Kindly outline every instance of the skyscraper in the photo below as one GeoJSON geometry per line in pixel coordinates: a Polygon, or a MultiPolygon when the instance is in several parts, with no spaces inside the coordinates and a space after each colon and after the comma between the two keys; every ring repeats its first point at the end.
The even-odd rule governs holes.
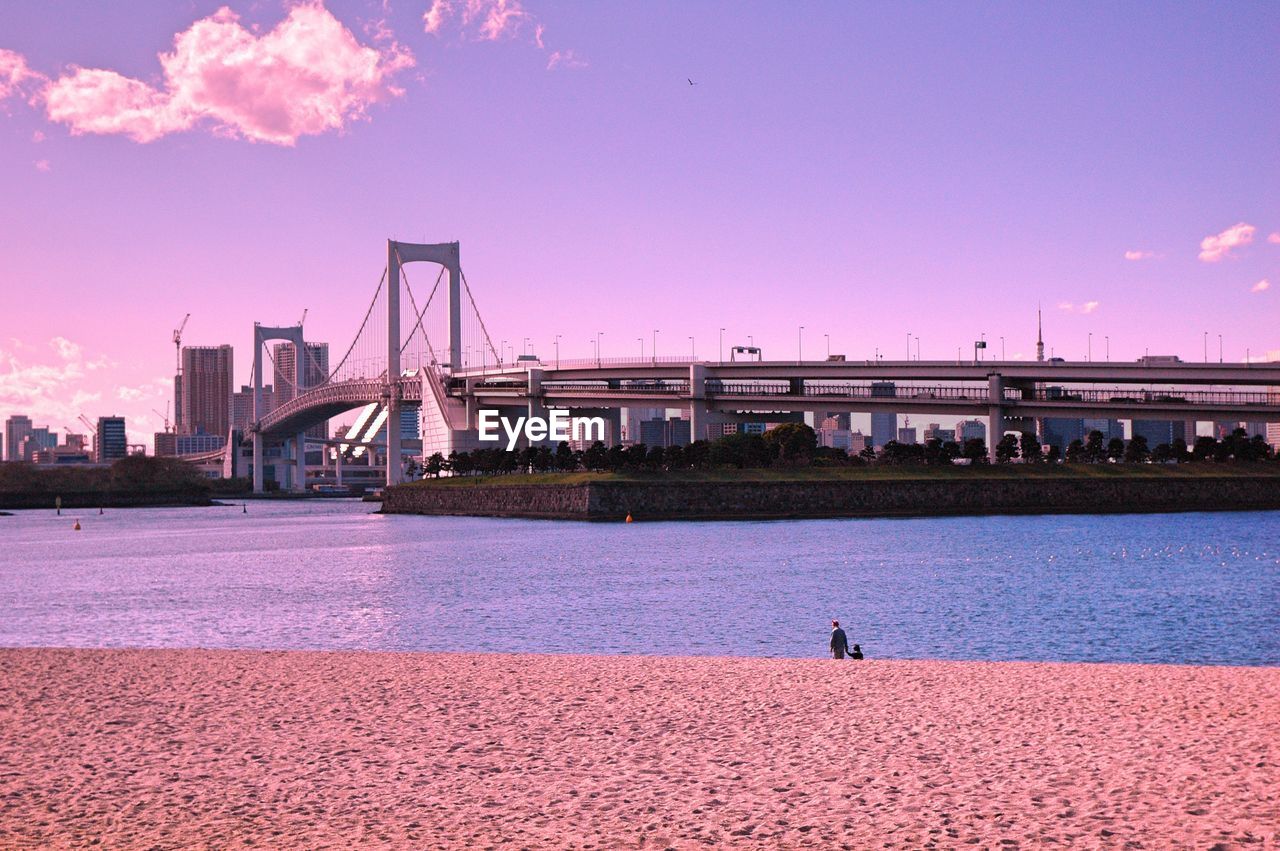
{"type": "MultiPolygon", "coordinates": [[[[1171,445],[1175,439],[1187,440],[1184,421],[1154,420],[1144,420],[1134,419],[1131,423],[1132,437],[1141,436],[1145,438],[1150,449],[1162,444],[1171,445]]],[[[1194,442],[1194,436],[1188,442],[1194,442]]]]}
{"type": "Polygon", "coordinates": [[[21,445],[24,438],[32,432],[34,422],[26,415],[12,415],[5,422],[5,460],[12,461],[21,460],[21,445]]]}
{"type": "Polygon", "coordinates": [[[183,372],[182,376],[181,411],[178,433],[185,434],[208,433],[225,437],[230,427],[233,386],[233,348],[224,344],[219,346],[187,347],[182,348],[183,372]]]}
{"type": "MultiPolygon", "coordinates": [[[[306,358],[303,368],[302,386],[295,389],[295,347],[293,343],[285,342],[272,345],[272,358],[274,365],[274,406],[278,406],[296,397],[301,391],[325,383],[329,374],[328,343],[305,343],[306,358]]],[[[306,430],[307,436],[324,439],[328,436],[328,421],[306,430]]]]}
{"type": "Polygon", "coordinates": [[[128,451],[125,418],[117,416],[98,418],[95,436],[95,460],[99,463],[109,462],[126,457],[128,451]]]}
{"type": "MultiPolygon", "coordinates": [[[[892,412],[872,412],[871,419],[872,444],[877,450],[897,439],[897,414],[892,412]]],[[[896,386],[894,382],[881,381],[871,383],[871,397],[896,397],[896,386]]]]}
{"type": "Polygon", "coordinates": [[[1087,435],[1085,428],[1085,420],[1081,418],[1049,417],[1043,419],[1043,438],[1041,442],[1046,446],[1057,446],[1060,451],[1064,452],[1071,443],[1076,440],[1084,441],[1087,435]]]}

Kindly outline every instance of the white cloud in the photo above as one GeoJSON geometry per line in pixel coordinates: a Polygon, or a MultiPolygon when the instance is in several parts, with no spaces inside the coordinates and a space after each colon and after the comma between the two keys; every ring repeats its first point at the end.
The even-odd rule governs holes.
{"type": "Polygon", "coordinates": [[[1142,250],[1129,250],[1124,252],[1124,259],[1130,261],[1140,261],[1153,258],[1155,256],[1154,252],[1142,250]]]}
{"type": "Polygon", "coordinates": [[[1200,244],[1201,250],[1198,256],[1202,262],[1217,262],[1226,257],[1232,256],[1231,252],[1250,243],[1256,230],[1254,226],[1241,222],[1217,234],[1205,237],[1200,244]]]}
{"type": "Polygon", "coordinates": [[[1252,286],[1251,292],[1256,293],[1260,293],[1269,289],[1271,283],[1266,279],[1262,279],[1252,286]]]}
{"type": "Polygon", "coordinates": [[[1060,302],[1057,306],[1058,309],[1066,312],[1086,314],[1090,314],[1096,311],[1100,305],[1100,301],[1092,300],[1077,304],[1070,302],[1060,302]]]}
{"type": "MultiPolygon", "coordinates": [[[[342,130],[351,122],[365,117],[369,106],[404,93],[390,81],[397,72],[414,64],[412,54],[392,41],[380,48],[363,46],[318,0],[306,0],[290,7],[286,18],[261,36],[241,25],[237,14],[225,6],[175,37],[173,52],[159,54],[164,83],[158,87],[108,70],[73,67],[71,72],[52,82],[43,94],[48,119],[68,124],[73,134],[122,134],[142,143],[201,125],[209,125],[217,135],[291,146],[302,136],[342,130]]],[[[388,35],[381,30],[376,40],[387,42],[388,35]]]]}
{"type": "Polygon", "coordinates": [[[1271,232],[1267,238],[1267,242],[1273,244],[1280,244],[1280,232],[1271,232]]]}
{"type": "Polygon", "coordinates": [[[37,171],[44,172],[49,172],[51,169],[50,161],[46,159],[42,159],[34,161],[34,166],[37,171]]]}
{"type": "Polygon", "coordinates": [[[572,50],[553,52],[548,59],[547,70],[554,70],[558,68],[577,70],[588,67],[589,63],[576,56],[572,50]]]}
{"type": "Polygon", "coordinates": [[[17,52],[5,49],[0,49],[0,104],[11,97],[21,96],[29,92],[31,86],[45,80],[44,76],[32,70],[28,65],[25,57],[17,52]]]}

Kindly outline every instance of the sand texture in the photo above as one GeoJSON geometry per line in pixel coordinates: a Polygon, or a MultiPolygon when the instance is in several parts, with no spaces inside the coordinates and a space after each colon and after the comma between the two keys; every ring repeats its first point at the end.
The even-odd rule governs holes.
{"type": "Polygon", "coordinates": [[[1259,668],[574,656],[173,651],[3,650],[0,654],[0,848],[175,848],[520,847],[593,848],[1041,848],[1280,848],[1280,668],[1259,668]]]}

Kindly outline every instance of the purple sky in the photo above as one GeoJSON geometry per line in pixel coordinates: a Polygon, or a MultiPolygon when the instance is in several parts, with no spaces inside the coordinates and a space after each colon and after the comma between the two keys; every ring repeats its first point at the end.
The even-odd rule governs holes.
{"type": "Polygon", "coordinates": [[[138,435],[158,429],[174,362],[169,333],[189,310],[186,343],[236,345],[238,380],[247,382],[252,321],[289,325],[308,308],[307,336],[343,348],[351,339],[385,262],[385,239],[461,242],[466,273],[494,338],[532,337],[543,355],[561,333],[563,354],[586,356],[598,330],[604,356],[636,355],[659,327],[659,353],[715,356],[719,327],[730,344],[754,338],[768,357],[795,358],[798,325],[805,325],[805,356],[835,353],[904,357],[908,331],[919,337],[923,358],[951,358],[984,332],[995,355],[1033,357],[1036,302],[1044,304],[1046,342],[1058,356],[1084,358],[1089,331],[1098,357],[1109,334],[1113,360],[1160,352],[1201,359],[1204,331],[1229,360],[1280,354],[1280,117],[1277,112],[1280,9],[1268,3],[1071,6],[898,4],[585,3],[477,0],[433,0],[329,0],[323,4],[120,2],[50,0],[6,9],[0,39],[0,417],[24,411],[61,431],[78,414],[124,413],[138,435]]]}

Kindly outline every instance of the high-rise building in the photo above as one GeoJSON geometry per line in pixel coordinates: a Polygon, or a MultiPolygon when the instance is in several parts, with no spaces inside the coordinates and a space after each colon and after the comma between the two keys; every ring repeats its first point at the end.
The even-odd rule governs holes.
{"type": "Polygon", "coordinates": [[[109,462],[126,457],[128,451],[125,418],[117,416],[98,418],[95,436],[94,451],[95,460],[99,463],[109,462]]]}
{"type": "Polygon", "coordinates": [[[177,455],[177,435],[173,432],[155,432],[153,435],[153,454],[157,457],[169,457],[177,455]]]}
{"type": "MultiPolygon", "coordinates": [[[[232,401],[232,428],[247,434],[250,428],[255,421],[254,412],[254,398],[252,386],[242,385],[240,389],[233,394],[232,401]]],[[[263,386],[262,395],[263,414],[273,411],[277,405],[273,385],[268,385],[263,386]]]]}
{"type": "Polygon", "coordinates": [[[1145,438],[1150,449],[1162,444],[1172,445],[1173,441],[1179,439],[1189,442],[1194,442],[1194,435],[1189,441],[1186,434],[1184,421],[1154,420],[1142,420],[1134,419],[1131,423],[1132,437],[1141,436],[1145,438]]]}
{"type": "Polygon", "coordinates": [[[51,433],[48,426],[33,428],[23,437],[19,444],[17,460],[31,462],[35,461],[35,457],[39,452],[56,448],[58,444],[58,439],[56,433],[51,433]]]}
{"type": "Polygon", "coordinates": [[[818,414],[814,414],[815,422],[815,428],[830,428],[848,431],[851,431],[851,412],[832,412],[824,415],[818,414]],[[828,421],[834,421],[829,425],[828,421]]]}
{"type": "Polygon", "coordinates": [[[182,434],[208,433],[225,437],[231,426],[233,383],[233,348],[225,344],[218,346],[184,347],[182,351],[183,372],[181,378],[182,391],[178,432],[182,434]]]}
{"type": "Polygon", "coordinates": [[[1124,430],[1123,425],[1119,420],[1104,418],[1083,418],[1082,426],[1086,440],[1090,432],[1097,431],[1103,435],[1104,444],[1114,438],[1124,439],[1124,430]]]}
{"type": "Polygon", "coordinates": [[[970,439],[980,439],[985,441],[986,435],[986,424],[979,420],[975,419],[973,420],[964,420],[957,422],[955,433],[957,443],[963,446],[966,441],[970,439]]]}
{"type": "Polygon", "coordinates": [[[21,460],[21,442],[33,429],[33,421],[26,415],[13,415],[6,420],[5,427],[4,459],[10,461],[21,460]]]}
{"type": "Polygon", "coordinates": [[[1267,422],[1245,422],[1244,425],[1248,437],[1251,438],[1255,436],[1260,435],[1266,438],[1267,432],[1267,422]]]}
{"type": "Polygon", "coordinates": [[[1271,446],[1278,451],[1280,451],[1280,423],[1273,422],[1267,424],[1266,439],[1271,446]]]}
{"type": "Polygon", "coordinates": [[[917,443],[917,431],[915,427],[907,426],[897,429],[897,442],[901,444],[913,444],[917,443]]]}
{"type": "Polygon", "coordinates": [[[690,420],[683,418],[662,419],[656,418],[642,421],[640,425],[639,440],[635,441],[650,447],[687,446],[691,441],[690,420]]]}
{"type": "MultiPolygon", "coordinates": [[[[877,450],[897,438],[897,413],[877,411],[871,414],[871,428],[873,445],[877,450]]],[[[896,396],[896,386],[894,382],[881,381],[871,383],[871,396],[875,398],[896,396]]]]}
{"type": "Polygon", "coordinates": [[[1087,434],[1083,418],[1052,417],[1043,419],[1043,436],[1041,443],[1045,446],[1057,446],[1062,453],[1075,440],[1084,441],[1087,434]]]}
{"type": "Polygon", "coordinates": [[[642,424],[645,420],[665,419],[666,414],[665,409],[659,408],[635,407],[627,407],[623,418],[624,426],[623,442],[630,443],[642,442],[641,438],[642,424]]]}
{"type": "Polygon", "coordinates": [[[929,440],[936,439],[944,443],[956,440],[956,431],[953,429],[942,429],[938,423],[930,423],[921,436],[926,444],[929,440]]]}
{"type": "MultiPolygon", "coordinates": [[[[835,427],[823,427],[816,430],[816,434],[819,446],[844,450],[848,452],[851,446],[851,432],[847,429],[842,429],[835,427]]],[[[834,422],[834,418],[826,418],[830,421],[834,422]]]]}
{"type": "MultiPolygon", "coordinates": [[[[282,342],[272,346],[273,373],[275,393],[273,403],[277,407],[294,398],[301,392],[324,383],[329,376],[329,349],[327,343],[315,343],[309,342],[305,344],[306,358],[303,368],[302,387],[295,389],[295,345],[290,342],[282,342]]],[[[328,437],[328,421],[307,429],[306,436],[323,439],[328,437]]]]}

